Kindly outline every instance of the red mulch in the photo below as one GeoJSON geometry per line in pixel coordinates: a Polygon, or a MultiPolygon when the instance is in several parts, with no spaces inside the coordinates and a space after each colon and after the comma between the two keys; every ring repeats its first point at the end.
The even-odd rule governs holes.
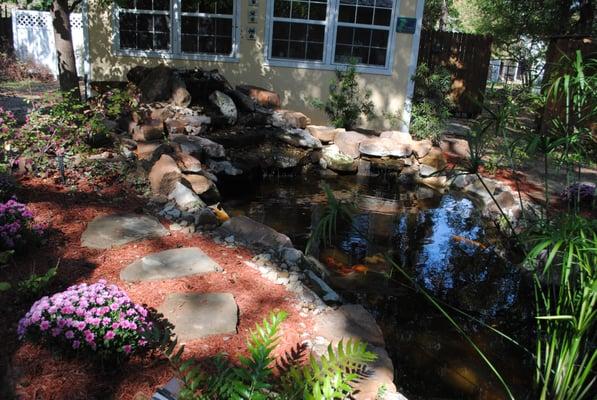
{"type": "MultiPolygon", "coordinates": [[[[254,255],[243,248],[232,249],[216,244],[208,237],[199,235],[188,236],[178,233],[162,238],[133,243],[111,250],[94,250],[80,247],[80,237],[88,222],[97,216],[118,212],[140,212],[145,202],[125,187],[115,184],[101,190],[84,181],[74,191],[56,183],[55,179],[24,178],[21,183],[22,187],[17,194],[20,201],[27,202],[39,222],[46,222],[51,228],[48,242],[39,248],[30,248],[28,253],[17,257],[11,266],[0,271],[0,281],[7,280],[15,283],[33,273],[42,273],[60,261],[58,277],[52,285],[52,292],[62,290],[71,284],[96,281],[103,278],[122,287],[134,301],[156,308],[170,292],[232,292],[240,309],[238,334],[213,336],[206,339],[189,342],[186,346],[186,354],[200,359],[223,351],[233,355],[244,351],[248,331],[273,310],[280,309],[289,312],[289,318],[283,326],[283,337],[279,349],[282,353],[300,341],[300,334],[311,329],[311,322],[300,317],[295,307],[297,299],[282,286],[274,284],[264,279],[254,270],[243,263],[254,255]],[[226,272],[172,280],[127,284],[119,280],[120,270],[139,257],[161,250],[187,246],[198,246],[223,267],[226,272]]],[[[10,359],[10,377],[17,387],[17,395],[23,399],[132,399],[139,393],[149,396],[158,387],[165,384],[174,374],[162,356],[149,359],[134,358],[117,370],[112,367],[104,368],[81,358],[71,358],[52,352],[34,344],[19,342],[16,337],[16,324],[35,299],[20,301],[13,295],[3,294],[0,298],[4,312],[0,316],[0,351],[10,359]]]]}

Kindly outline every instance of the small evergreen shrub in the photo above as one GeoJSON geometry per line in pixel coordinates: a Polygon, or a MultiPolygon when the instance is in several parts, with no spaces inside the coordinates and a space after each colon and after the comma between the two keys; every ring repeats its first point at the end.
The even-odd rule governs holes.
{"type": "Polygon", "coordinates": [[[124,291],[114,285],[108,285],[105,280],[100,280],[96,283],[89,285],[85,283],[69,287],[66,291],[43,297],[34,303],[31,308],[19,322],[17,331],[20,339],[28,338],[33,340],[60,345],[69,349],[88,351],[106,358],[123,357],[152,349],[152,343],[145,338],[145,333],[152,328],[153,321],[146,308],[131,301],[124,291]]]}
{"type": "Polygon", "coordinates": [[[9,250],[20,250],[26,245],[38,240],[44,235],[44,229],[43,225],[34,223],[33,214],[25,204],[18,202],[14,197],[4,203],[0,203],[0,251],[9,250]]]}
{"type": "MultiPolygon", "coordinates": [[[[425,64],[420,64],[417,68],[415,75],[411,78],[414,82],[415,86],[412,104],[410,127],[410,133],[418,140],[429,139],[437,145],[440,141],[442,132],[445,127],[446,121],[450,116],[450,109],[454,106],[450,96],[452,82],[450,73],[446,68],[436,67],[433,71],[425,64]]],[[[388,113],[384,114],[392,126],[397,126],[402,125],[403,120],[400,111],[396,113],[388,113]]]]}
{"type": "Polygon", "coordinates": [[[362,114],[369,120],[375,118],[374,105],[370,98],[372,93],[368,90],[363,93],[357,81],[357,74],[355,64],[350,64],[345,71],[339,70],[336,71],[336,79],[332,81],[329,87],[329,96],[325,103],[318,99],[311,99],[311,105],[316,108],[324,111],[333,125],[337,128],[344,128],[349,130],[355,127],[359,122],[362,114]]]}

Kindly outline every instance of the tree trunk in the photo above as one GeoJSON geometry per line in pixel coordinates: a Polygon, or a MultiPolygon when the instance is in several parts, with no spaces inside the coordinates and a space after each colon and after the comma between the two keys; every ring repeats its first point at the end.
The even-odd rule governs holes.
{"type": "Polygon", "coordinates": [[[61,91],[70,93],[76,98],[80,98],[81,96],[76,68],[76,62],[72,40],[71,28],[69,16],[70,12],[68,0],[53,0],[51,12],[52,11],[53,26],[58,63],[59,81],[61,91]]]}

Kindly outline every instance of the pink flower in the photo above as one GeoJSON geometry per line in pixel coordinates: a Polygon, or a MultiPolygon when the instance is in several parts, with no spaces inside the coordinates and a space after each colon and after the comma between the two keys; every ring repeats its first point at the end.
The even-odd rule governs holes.
{"type": "Polygon", "coordinates": [[[109,331],[104,335],[104,339],[110,341],[108,340],[112,340],[115,336],[115,333],[113,331],[109,331]]]}
{"type": "Polygon", "coordinates": [[[74,337],[74,332],[70,330],[65,332],[65,337],[70,340],[71,339],[74,337]]]}
{"type": "Polygon", "coordinates": [[[80,341],[76,340],[74,340],[72,344],[72,348],[74,349],[78,349],[80,346],[80,341]]]}
{"type": "Polygon", "coordinates": [[[40,324],[40,328],[42,331],[46,331],[49,328],[50,324],[47,320],[43,320],[40,324]]]}
{"type": "Polygon", "coordinates": [[[123,350],[126,354],[130,354],[132,350],[132,346],[127,344],[123,346],[123,350]]]}

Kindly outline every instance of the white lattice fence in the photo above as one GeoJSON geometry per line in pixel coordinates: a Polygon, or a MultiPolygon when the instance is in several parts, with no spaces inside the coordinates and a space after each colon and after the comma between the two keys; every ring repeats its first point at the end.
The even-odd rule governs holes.
{"type": "MultiPolygon", "coordinates": [[[[47,12],[20,10],[15,10],[13,13],[13,41],[15,53],[19,59],[33,62],[46,67],[57,77],[58,72],[58,68],[51,14],[47,12]]],[[[78,13],[71,14],[71,24],[73,43],[77,65],[77,71],[80,77],[84,72],[84,41],[82,15],[78,13]]]]}

